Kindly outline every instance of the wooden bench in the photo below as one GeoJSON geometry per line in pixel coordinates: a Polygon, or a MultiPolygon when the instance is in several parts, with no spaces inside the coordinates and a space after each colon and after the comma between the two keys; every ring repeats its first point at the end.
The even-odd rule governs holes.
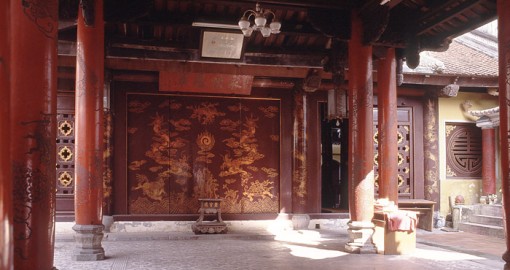
{"type": "Polygon", "coordinates": [[[418,228],[430,231],[432,231],[433,227],[433,223],[434,205],[436,202],[422,199],[398,199],[398,208],[401,210],[406,210],[418,212],[418,228]]]}

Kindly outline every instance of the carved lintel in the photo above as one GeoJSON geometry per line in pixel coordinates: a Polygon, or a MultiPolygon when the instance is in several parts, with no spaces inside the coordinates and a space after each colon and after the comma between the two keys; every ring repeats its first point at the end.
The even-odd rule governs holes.
{"type": "Polygon", "coordinates": [[[397,86],[401,86],[402,85],[404,80],[403,67],[403,59],[400,57],[399,57],[396,62],[396,78],[397,86]]]}
{"type": "Polygon", "coordinates": [[[94,0],[80,0],[80,6],[84,20],[86,26],[94,26],[95,15],[94,4],[94,0]]]}
{"type": "Polygon", "coordinates": [[[389,21],[390,13],[390,7],[386,5],[381,5],[379,1],[372,1],[363,6],[360,12],[360,15],[363,21],[363,26],[364,30],[363,37],[363,44],[371,44],[374,42],[378,41],[386,29],[389,21]]]}
{"type": "Polygon", "coordinates": [[[331,48],[329,54],[323,61],[323,68],[325,72],[331,72],[332,76],[333,84],[336,86],[343,85],[345,78],[345,67],[348,61],[347,43],[337,39],[333,39],[331,44],[331,48]]]}
{"type": "Polygon", "coordinates": [[[310,69],[308,73],[303,82],[303,90],[307,92],[314,92],[320,88],[321,84],[321,74],[320,70],[316,69],[310,69]]]}
{"type": "Polygon", "coordinates": [[[414,69],[419,66],[420,60],[420,54],[419,56],[420,50],[420,43],[417,39],[413,39],[408,42],[407,48],[406,46],[405,53],[406,63],[409,68],[414,69]]]}

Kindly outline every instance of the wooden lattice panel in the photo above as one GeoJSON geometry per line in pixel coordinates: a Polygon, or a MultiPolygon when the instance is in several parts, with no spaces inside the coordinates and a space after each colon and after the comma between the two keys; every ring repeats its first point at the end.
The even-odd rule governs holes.
{"type": "Polygon", "coordinates": [[[446,153],[447,177],[452,178],[481,178],[482,164],[482,138],[481,129],[477,127],[472,123],[446,123],[446,153]]]}
{"type": "Polygon", "coordinates": [[[66,113],[57,113],[57,132],[56,145],[57,149],[56,154],[57,156],[56,175],[57,197],[70,197],[74,196],[74,170],[75,166],[74,163],[75,157],[74,144],[75,140],[74,138],[75,134],[74,125],[74,114],[66,113]]]}
{"type": "MultiPolygon", "coordinates": [[[[411,133],[413,129],[412,116],[412,112],[410,108],[398,108],[398,116],[397,135],[398,145],[397,143],[398,151],[398,171],[397,175],[398,179],[398,193],[400,198],[413,198],[414,183],[413,162],[413,150],[411,146],[413,145],[413,137],[411,133]]],[[[374,124],[373,130],[374,134],[373,136],[374,148],[374,166],[375,188],[375,193],[378,194],[379,185],[378,154],[379,147],[378,146],[378,125],[374,124]]],[[[374,119],[377,119],[377,110],[374,110],[374,119]]]]}

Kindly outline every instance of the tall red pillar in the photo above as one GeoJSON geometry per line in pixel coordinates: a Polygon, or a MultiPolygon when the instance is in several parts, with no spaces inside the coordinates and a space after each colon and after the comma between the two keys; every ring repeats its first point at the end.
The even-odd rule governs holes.
{"type": "Polygon", "coordinates": [[[306,132],[307,128],[306,120],[307,116],[307,97],[305,92],[301,89],[295,89],[294,94],[294,106],[293,143],[293,167],[292,190],[292,208],[293,216],[292,218],[294,229],[307,229],[309,222],[309,216],[305,214],[308,195],[308,185],[307,181],[308,179],[307,160],[306,156],[307,152],[307,136],[306,132]]]}
{"type": "Polygon", "coordinates": [[[397,206],[398,202],[398,149],[397,134],[397,96],[396,73],[396,61],[394,48],[387,48],[384,57],[379,60],[378,73],[378,141],[378,145],[379,149],[378,153],[379,183],[379,198],[386,198],[390,201],[393,201],[397,206]]]}
{"type": "Polygon", "coordinates": [[[53,269],[54,248],[56,169],[56,107],[58,7],[58,0],[49,0],[44,2],[22,1],[12,1],[10,8],[11,23],[10,27],[11,43],[10,65],[11,69],[10,122],[11,137],[10,146],[12,167],[14,218],[14,269],[53,269]]]}
{"type": "Polygon", "coordinates": [[[509,114],[510,98],[510,1],[504,0],[497,0],[498,24],[499,73],[499,93],[500,115],[500,138],[501,160],[501,183],[503,196],[505,235],[507,249],[503,255],[506,265],[505,269],[510,268],[510,241],[509,237],[510,221],[510,162],[509,158],[510,136],[510,118],[509,114]]]}
{"type": "Polygon", "coordinates": [[[103,112],[104,52],[103,0],[94,0],[85,5],[81,5],[77,22],[77,47],[75,117],[75,147],[76,151],[75,168],[75,219],[76,223],[73,228],[76,233],[75,238],[77,246],[72,259],[81,261],[103,260],[105,255],[101,243],[103,236],[102,213],[103,185],[103,149],[104,117],[103,112]]]}
{"type": "Polygon", "coordinates": [[[11,88],[10,81],[10,40],[9,32],[10,18],[9,14],[10,0],[0,2],[0,97],[0,184],[0,221],[0,255],[0,269],[12,270],[14,266],[13,261],[13,225],[12,182],[10,155],[10,92],[11,88]]]}
{"type": "Polygon", "coordinates": [[[495,145],[496,141],[495,136],[495,128],[483,128],[482,131],[482,195],[496,194],[496,150],[495,145]]]}
{"type": "Polygon", "coordinates": [[[353,11],[351,21],[352,26],[351,37],[348,47],[349,53],[349,100],[348,104],[349,110],[349,164],[349,206],[350,220],[348,224],[349,240],[346,246],[346,250],[353,253],[375,253],[376,249],[371,240],[374,227],[372,220],[374,212],[374,180],[373,161],[374,155],[372,138],[373,118],[373,108],[372,47],[363,45],[362,43],[363,25],[357,11],[353,11]]]}

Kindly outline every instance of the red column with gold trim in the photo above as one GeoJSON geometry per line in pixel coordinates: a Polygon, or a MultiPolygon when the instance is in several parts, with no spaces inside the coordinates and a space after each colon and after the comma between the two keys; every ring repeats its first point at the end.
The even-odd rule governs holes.
{"type": "Polygon", "coordinates": [[[501,183],[503,196],[505,235],[507,249],[503,255],[503,258],[506,262],[505,269],[510,268],[510,241],[508,231],[510,228],[510,167],[509,152],[510,122],[509,110],[510,102],[510,1],[504,0],[497,0],[498,22],[498,37],[499,59],[499,93],[500,115],[500,127],[501,171],[501,183]]]}
{"type": "Polygon", "coordinates": [[[11,24],[11,79],[10,114],[12,176],[13,180],[14,246],[14,269],[53,269],[56,187],[56,169],[56,111],[58,0],[34,0],[32,1],[13,1],[10,8],[11,24]]]}
{"type": "Polygon", "coordinates": [[[104,54],[104,35],[103,0],[87,1],[87,5],[81,5],[77,23],[77,53],[76,76],[75,121],[76,134],[75,139],[76,158],[75,163],[75,217],[76,223],[73,228],[76,233],[75,238],[77,246],[73,256],[75,260],[91,261],[104,259],[104,250],[101,244],[103,236],[102,213],[103,187],[103,140],[104,124],[103,108],[104,54]]]}
{"type": "Polygon", "coordinates": [[[378,138],[379,142],[378,145],[379,149],[378,153],[379,183],[379,198],[386,198],[398,205],[398,171],[397,112],[397,97],[396,74],[396,61],[394,48],[387,48],[385,56],[379,60],[378,75],[378,138]]]}
{"type": "Polygon", "coordinates": [[[373,160],[374,156],[372,136],[373,122],[373,101],[372,56],[372,47],[363,45],[362,40],[363,26],[357,11],[353,11],[351,21],[352,27],[349,45],[349,116],[349,170],[349,211],[350,215],[349,228],[349,241],[346,245],[346,250],[355,253],[375,253],[376,249],[371,240],[374,226],[372,222],[374,211],[374,181],[373,160]]]}
{"type": "Polygon", "coordinates": [[[493,128],[488,128],[486,129],[482,129],[482,195],[496,194],[496,166],[495,129],[493,128]]]}
{"type": "Polygon", "coordinates": [[[292,190],[292,209],[293,215],[292,220],[295,229],[307,229],[309,222],[309,216],[305,214],[306,212],[308,193],[308,179],[307,160],[306,156],[307,152],[307,133],[306,135],[307,125],[306,121],[307,117],[307,94],[301,89],[294,89],[294,104],[293,145],[293,167],[292,190]]]}
{"type": "Polygon", "coordinates": [[[13,224],[12,183],[10,154],[10,92],[11,88],[10,83],[10,40],[9,32],[10,18],[9,14],[10,0],[0,1],[0,116],[0,205],[0,234],[0,269],[10,270],[14,268],[13,259],[13,224]]]}

